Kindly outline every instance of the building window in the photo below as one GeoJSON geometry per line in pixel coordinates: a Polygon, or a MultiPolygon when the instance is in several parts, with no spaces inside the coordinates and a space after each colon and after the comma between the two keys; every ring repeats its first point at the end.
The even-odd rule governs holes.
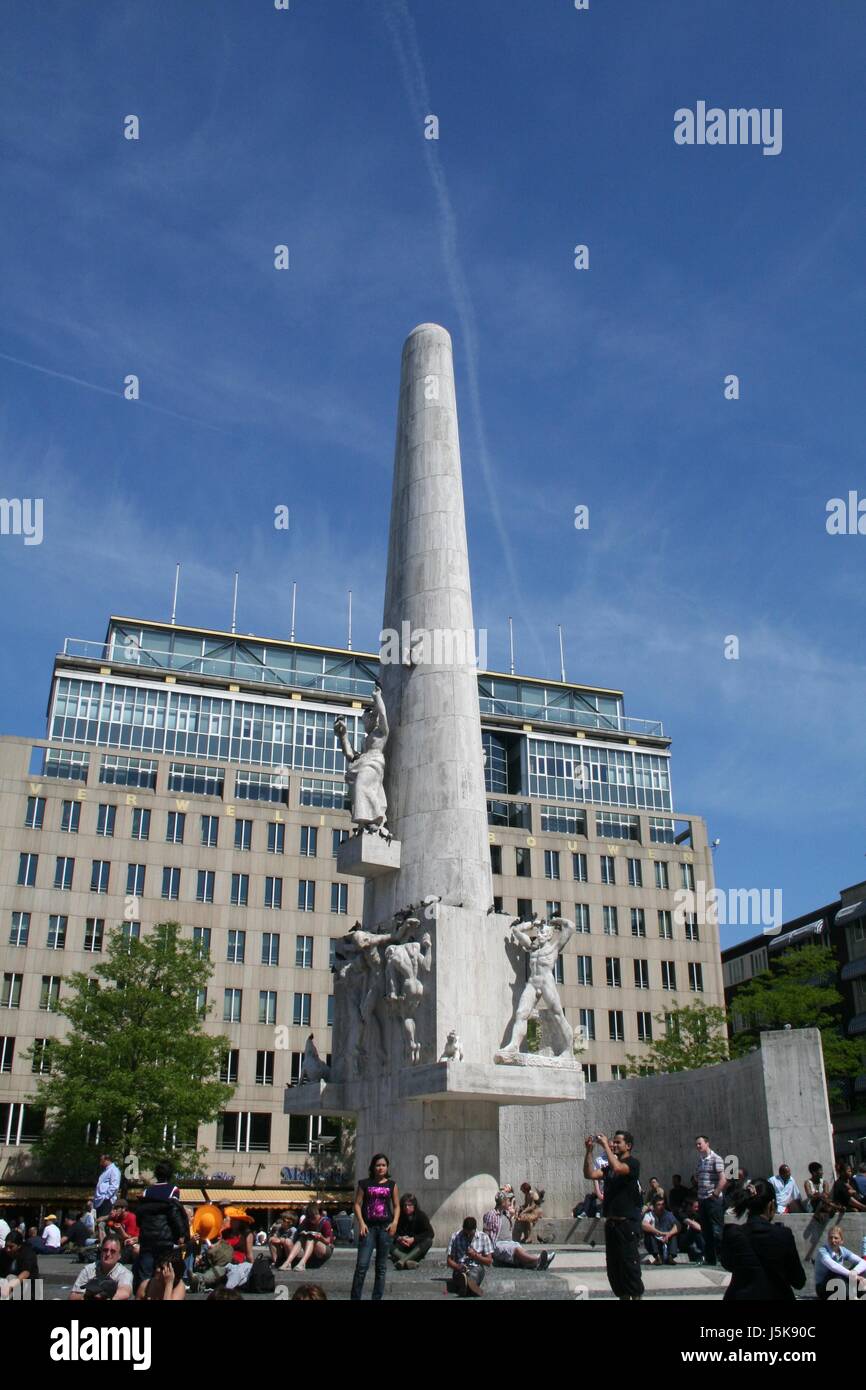
{"type": "Polygon", "coordinates": [[[23,977],[21,973],[13,972],[3,974],[2,990],[0,994],[0,1008],[18,1009],[20,1005],[20,1000],[23,977]]]}
{"type": "Polygon", "coordinates": [[[239,964],[244,963],[246,934],[245,930],[228,929],[227,963],[239,964]]]}
{"type": "Polygon", "coordinates": [[[98,807],[96,832],[98,836],[109,838],[115,836],[116,808],[113,804],[101,803],[98,807]]]}
{"type": "Polygon", "coordinates": [[[676,991],[677,986],[676,979],[676,962],[662,959],[661,964],[661,972],[662,986],[663,990],[676,991]]]}
{"type": "Polygon", "coordinates": [[[300,826],[300,857],[316,857],[317,853],[317,828],[309,826],[300,826]]]}
{"type": "Polygon", "coordinates": [[[259,1024],[273,1025],[276,1023],[277,997],[276,991],[266,990],[259,990],[259,1009],[258,1020],[259,1024]]]}
{"type": "Polygon", "coordinates": [[[311,912],[315,910],[315,890],[316,886],[315,881],[309,880],[300,880],[298,886],[298,910],[311,912]]]}
{"type": "Polygon", "coordinates": [[[343,843],[348,837],[349,831],[342,829],[334,829],[332,832],[332,857],[336,857],[338,851],[339,845],[343,843]]]}
{"type": "Polygon", "coordinates": [[[132,829],[131,838],[138,840],[148,840],[149,836],[151,812],[149,809],[141,808],[133,808],[132,829]]]}
{"type": "Polygon", "coordinates": [[[179,899],[180,881],[181,870],[177,867],[163,867],[161,898],[174,901],[179,899]]]}
{"type": "Polygon", "coordinates": [[[208,1009],[208,992],[206,987],[201,987],[196,992],[195,1008],[197,1017],[202,1019],[206,1017],[208,1009]]]}
{"type": "Polygon", "coordinates": [[[534,914],[532,901],[527,899],[517,898],[517,916],[520,921],[529,921],[533,920],[534,914]]]}
{"type": "Polygon", "coordinates": [[[264,890],[264,908],[269,909],[278,910],[282,908],[282,900],[283,882],[282,877],[266,876],[264,890]]]}
{"type": "Polygon", "coordinates": [[[270,1150],[271,1118],[270,1112],[259,1113],[251,1112],[225,1112],[218,1117],[217,1128],[216,1149],[222,1151],[247,1152],[266,1152],[270,1150]]]}
{"type": "Polygon", "coordinates": [[[127,896],[139,897],[144,895],[146,868],[145,864],[129,864],[127,872],[127,885],[126,890],[127,896]]]}
{"type": "Polygon", "coordinates": [[[629,886],[639,888],[643,886],[642,879],[642,875],[641,860],[634,858],[628,858],[627,862],[628,874],[628,882],[629,886]]]}
{"type": "Polygon", "coordinates": [[[212,815],[201,815],[201,845],[204,847],[218,847],[219,817],[212,815]]]}
{"type": "Polygon", "coordinates": [[[652,1016],[650,1012],[646,1011],[639,1011],[637,1014],[637,1024],[638,1040],[642,1042],[651,1042],[653,1037],[652,1030],[652,1016]]]}
{"type": "Polygon", "coordinates": [[[608,1010],[609,1032],[609,1037],[611,1041],[624,1041],[624,1016],[622,1011],[616,1010],[608,1010]]]}
{"type": "Polygon", "coordinates": [[[694,891],[695,887],[694,869],[692,864],[687,862],[680,863],[681,877],[681,884],[683,889],[694,891]]]}
{"type": "Polygon", "coordinates": [[[685,939],[689,941],[695,942],[699,941],[699,930],[697,917],[696,913],[686,913],[684,919],[685,939]]]}
{"type": "Polygon", "coordinates": [[[25,818],[25,827],[39,830],[43,827],[46,798],[38,796],[29,796],[27,800],[27,806],[25,818]]]}
{"type": "Polygon", "coordinates": [[[618,914],[616,906],[603,906],[603,934],[610,936],[618,936],[618,914]]]}
{"type": "Polygon", "coordinates": [[[60,829],[65,832],[72,833],[78,833],[80,822],[81,803],[77,801],[64,800],[62,804],[60,829]]]}
{"type": "Polygon", "coordinates": [[[19,865],[17,881],[18,886],[35,886],[38,861],[38,854],[22,853],[19,856],[19,865]]]}
{"type": "Polygon", "coordinates": [[[649,817],[650,839],[652,843],[673,845],[675,841],[675,829],[673,821],[662,817],[649,817]]]}
{"type": "Polygon", "coordinates": [[[618,839],[640,841],[639,817],[605,811],[596,813],[596,832],[599,838],[607,840],[618,839]]]}
{"type": "Polygon", "coordinates": [[[611,1064],[611,1080],[622,1080],[627,1079],[627,1068],[622,1064],[611,1064]]]}
{"type": "Polygon", "coordinates": [[[701,963],[695,962],[689,962],[688,966],[689,974],[689,983],[691,991],[703,992],[703,976],[701,963]]]}
{"type": "Polygon", "coordinates": [[[261,963],[265,966],[271,966],[275,967],[279,965],[279,956],[280,938],[279,934],[273,933],[263,933],[262,940],[261,963]]]}
{"type": "Polygon", "coordinates": [[[271,1086],[274,1084],[274,1051],[257,1051],[256,1058],[255,1084],[271,1086]]]}
{"type": "Polygon", "coordinates": [[[619,958],[606,958],[606,981],[608,987],[617,988],[621,988],[621,970],[619,958]]]}
{"type": "Polygon", "coordinates": [[[295,993],[293,997],[293,1025],[307,1027],[310,1025],[311,1013],[311,994],[305,993],[295,993]]]}
{"type": "Polygon", "coordinates": [[[196,900],[199,902],[212,904],[214,902],[215,872],[200,869],[197,873],[197,879],[196,900]]]}
{"type": "Polygon", "coordinates": [[[43,1110],[25,1103],[11,1102],[0,1104],[0,1144],[14,1145],[31,1143],[38,1139],[43,1131],[45,1114],[43,1110]]]}
{"type": "Polygon", "coordinates": [[[61,978],[53,976],[42,976],[39,1009],[48,1012],[56,1012],[59,999],[61,978]]]}
{"type": "Polygon", "coordinates": [[[645,913],[643,908],[630,908],[631,930],[632,937],[646,938],[645,913]]]}
{"type": "Polygon", "coordinates": [[[87,918],[86,923],[84,941],[84,952],[99,953],[103,950],[104,928],[104,919],[87,918]]]}
{"type": "Polygon", "coordinates": [[[21,911],[12,912],[9,945],[13,947],[26,947],[28,943],[30,923],[30,913],[21,911]]]}
{"type": "Polygon", "coordinates": [[[72,890],[75,861],[73,857],[60,856],[56,858],[54,888],[66,891],[72,890]]]}
{"type": "Polygon", "coordinates": [[[249,875],[232,873],[230,905],[246,907],[248,905],[249,887],[249,875]]]}
{"type": "Polygon", "coordinates": [[[593,1063],[582,1063],[581,1065],[585,1081],[588,1084],[597,1083],[597,1064],[593,1063]]]}
{"type": "Polygon", "coordinates": [[[167,812],[166,842],[182,844],[184,840],[185,826],[185,813],[174,811],[167,812]]]}
{"type": "Polygon", "coordinates": [[[47,943],[47,949],[56,950],[65,949],[68,920],[66,916],[56,915],[49,915],[49,921],[47,943]]]}
{"type": "Polygon", "coordinates": [[[205,927],[193,927],[193,940],[198,956],[203,959],[207,959],[210,957],[211,945],[211,928],[205,927]]]}
{"type": "Polygon", "coordinates": [[[252,827],[252,820],[248,819],[235,819],[235,834],[234,847],[236,851],[242,851],[247,852],[251,850],[252,827]]]}
{"type": "Polygon", "coordinates": [[[563,956],[560,954],[556,959],[554,966],[554,978],[557,984],[564,984],[564,967],[563,956]]]}
{"type": "Polygon", "coordinates": [[[583,1008],[579,1010],[579,1026],[581,1030],[582,1036],[586,1042],[591,1042],[596,1040],[595,1018],[595,1011],[591,1008],[583,1008]]]}
{"type": "Polygon", "coordinates": [[[633,963],[634,971],[634,984],[636,989],[650,989],[649,976],[649,970],[648,961],[641,959],[634,959],[633,963]]]}
{"type": "Polygon", "coordinates": [[[283,854],[285,847],[285,824],[276,822],[268,822],[267,851],[274,854],[283,854]]]}
{"type": "Polygon", "coordinates": [[[242,1007],[242,989],[228,988],[224,990],[224,1009],[223,1020],[230,1022],[240,1022],[242,1007]]]}
{"type": "Polygon", "coordinates": [[[236,1084],[238,1080],[239,1070],[239,1049],[231,1049],[223,1058],[220,1069],[220,1079],[223,1083],[232,1084],[236,1084]]]}
{"type": "Polygon", "coordinates": [[[672,913],[668,910],[659,910],[658,914],[659,934],[660,938],[668,940],[673,939],[672,918],[672,913]]]}
{"type": "Polygon", "coordinates": [[[491,872],[495,875],[502,875],[502,851],[501,846],[495,845],[490,845],[489,849],[491,866],[491,872]]]}
{"type": "MultiPolygon", "coordinates": [[[[291,1085],[296,1085],[299,1083],[301,1074],[303,1067],[304,1053],[295,1051],[291,1052],[290,1071],[291,1085]]],[[[290,1118],[290,1130],[291,1132],[292,1122],[296,1117],[290,1118]]]]}
{"type": "Polygon", "coordinates": [[[42,1038],[35,1038],[33,1045],[31,1067],[31,1074],[48,1074],[51,1070],[50,1039],[42,1038]]]}
{"type": "Polygon", "coordinates": [[[313,937],[306,935],[300,935],[296,937],[296,955],[295,964],[296,968],[308,969],[312,968],[313,960],[313,937]]]}
{"type": "Polygon", "coordinates": [[[579,955],[576,957],[577,975],[577,983],[580,985],[591,987],[593,982],[592,969],[592,957],[588,955],[579,955]]]}
{"type": "Polygon", "coordinates": [[[105,755],[102,760],[99,775],[99,783],[105,785],[120,785],[155,790],[157,777],[157,764],[155,760],[118,756],[105,755]]]}
{"type": "Polygon", "coordinates": [[[613,856],[605,855],[600,856],[601,882],[608,885],[614,885],[616,881],[615,872],[615,861],[613,856]]]}
{"type": "Polygon", "coordinates": [[[561,902],[556,900],[546,900],[546,920],[550,921],[557,918],[561,917],[561,902]]]}
{"type": "Polygon", "coordinates": [[[141,926],[140,921],[128,920],[122,923],[120,928],[121,932],[121,938],[129,951],[129,942],[132,940],[140,940],[141,926]]]}
{"type": "Polygon", "coordinates": [[[529,848],[516,848],[515,852],[516,866],[516,877],[531,877],[531,852],[529,848]]]}
{"type": "Polygon", "coordinates": [[[572,855],[572,870],[575,881],[588,882],[587,863],[587,856],[585,853],[575,852],[572,855]]]}
{"type": "Polygon", "coordinates": [[[343,883],[331,883],[331,913],[336,914],[346,914],[348,910],[348,885],[343,883]]]}
{"type": "Polygon", "coordinates": [[[109,891],[110,861],[93,860],[92,865],[90,891],[99,894],[105,894],[109,891]]]}
{"type": "Polygon", "coordinates": [[[560,876],[560,856],[558,851],[552,850],[544,850],[544,874],[547,879],[559,880],[560,876]]]}
{"type": "Polygon", "coordinates": [[[181,796],[189,794],[222,797],[224,789],[224,770],[217,767],[204,767],[193,764],[170,763],[167,781],[167,791],[181,796]]]}
{"type": "Polygon", "coordinates": [[[557,833],[571,836],[576,835],[587,836],[587,821],[586,812],[567,807],[542,805],[540,812],[541,831],[551,833],[557,833]]]}
{"type": "Polygon", "coordinates": [[[575,904],[574,910],[575,916],[575,928],[577,933],[586,934],[590,934],[591,929],[590,922],[590,909],[587,903],[575,904]]]}
{"type": "Polygon", "coordinates": [[[656,888],[660,890],[669,890],[669,878],[668,865],[666,861],[656,860],[654,866],[656,888]]]}

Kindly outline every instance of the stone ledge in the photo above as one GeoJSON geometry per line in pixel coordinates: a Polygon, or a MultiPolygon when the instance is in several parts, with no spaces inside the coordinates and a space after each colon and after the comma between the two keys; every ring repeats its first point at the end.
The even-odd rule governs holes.
{"type": "Polygon", "coordinates": [[[350,836],[339,845],[336,858],[338,873],[367,879],[398,871],[401,864],[401,842],[393,839],[389,842],[377,833],[362,833],[350,836]]]}
{"type": "Polygon", "coordinates": [[[487,1101],[504,1105],[533,1105],[581,1100],[585,1098],[585,1083],[582,1068],[528,1070],[519,1067],[511,1068],[495,1064],[437,1063],[404,1068],[399,1078],[399,1095],[404,1100],[468,1100],[487,1101]]]}

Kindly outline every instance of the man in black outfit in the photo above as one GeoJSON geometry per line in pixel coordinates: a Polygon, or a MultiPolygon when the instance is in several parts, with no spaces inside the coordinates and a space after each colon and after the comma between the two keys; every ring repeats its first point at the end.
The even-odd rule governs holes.
{"type": "Polygon", "coordinates": [[[633,1136],[628,1131],[617,1131],[610,1142],[605,1135],[587,1136],[583,1176],[593,1181],[601,1181],[603,1192],[602,1214],[605,1220],[605,1245],[607,1276],[613,1292],[620,1301],[639,1300],[644,1292],[640,1269],[639,1239],[641,1198],[639,1183],[640,1163],[632,1154],[633,1136]],[[608,1162],[606,1168],[595,1168],[592,1150],[596,1143],[603,1148],[608,1162]]]}

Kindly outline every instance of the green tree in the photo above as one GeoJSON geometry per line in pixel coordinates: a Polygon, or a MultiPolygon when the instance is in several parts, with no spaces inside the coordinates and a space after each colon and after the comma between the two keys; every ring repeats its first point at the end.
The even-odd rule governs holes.
{"type": "Polygon", "coordinates": [[[67,1036],[50,1044],[50,1073],[40,1081],[32,1103],[46,1108],[45,1131],[33,1150],[44,1174],[90,1173],[94,1166],[94,1127],[99,1124],[98,1152],[109,1152],[124,1172],[131,1154],[147,1169],[161,1157],[171,1157],[178,1171],[194,1170],[205,1154],[194,1143],[198,1126],[214,1119],[230,1098],[234,1088],[219,1081],[219,1067],[229,1047],[228,1039],[205,1034],[196,1004],[198,991],[205,989],[212,967],[193,942],[181,940],[179,923],[161,923],[145,940],[126,939],[119,928],[109,935],[106,958],[89,977],[81,972],[68,977],[58,1010],[71,1024],[67,1036]]]}
{"type": "Polygon", "coordinates": [[[833,984],[838,966],[835,951],[831,946],[809,944],[796,949],[780,952],[772,961],[768,970],[754,977],[736,993],[731,1012],[737,1025],[732,1044],[734,1055],[741,1055],[758,1044],[761,1031],[783,1028],[817,1028],[821,1035],[825,1073],[831,1102],[837,1103],[843,1099],[842,1082],[855,1076],[866,1065],[866,1042],[845,1039],[842,1031],[841,1014],[842,996],[833,984]]]}
{"type": "Polygon", "coordinates": [[[659,1036],[643,1055],[627,1055],[626,1075],[641,1075],[651,1072],[672,1072],[695,1069],[728,1060],[728,1045],[726,1029],[727,1016],[724,1008],[699,1001],[682,1007],[673,999],[670,1008],[653,1016],[659,1024],[659,1036]]]}

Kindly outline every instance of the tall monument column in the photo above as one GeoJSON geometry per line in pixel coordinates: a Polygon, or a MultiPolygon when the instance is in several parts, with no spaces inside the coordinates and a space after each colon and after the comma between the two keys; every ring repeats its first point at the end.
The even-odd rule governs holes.
{"type": "Polygon", "coordinates": [[[557,998],[553,970],[569,924],[512,932],[511,918],[491,912],[492,888],[474,633],[451,342],[444,328],[426,323],[413,330],[403,348],[381,648],[381,691],[366,714],[364,748],[352,748],[341,720],[336,725],[353,791],[354,834],[338,848],[337,871],[365,878],[363,925],[346,936],[337,959],[331,1073],[287,1091],[286,1112],[357,1115],[357,1175],[364,1176],[373,1151],[387,1152],[400,1189],[415,1191],[442,1241],[471,1213],[480,1218],[499,1182],[499,1107],[576,1100],[584,1096],[584,1078],[557,998]],[[557,1056],[521,1052],[530,1008],[541,1001],[556,1021],[557,1056]]]}
{"type": "Polygon", "coordinates": [[[477,681],[476,650],[466,533],[451,336],[439,325],[423,324],[410,333],[403,348],[383,621],[381,684],[391,730],[386,759],[389,829],[403,847],[400,871],[372,879],[371,920],[385,921],[394,911],[436,893],[446,903],[486,911],[493,900],[477,681]]]}

